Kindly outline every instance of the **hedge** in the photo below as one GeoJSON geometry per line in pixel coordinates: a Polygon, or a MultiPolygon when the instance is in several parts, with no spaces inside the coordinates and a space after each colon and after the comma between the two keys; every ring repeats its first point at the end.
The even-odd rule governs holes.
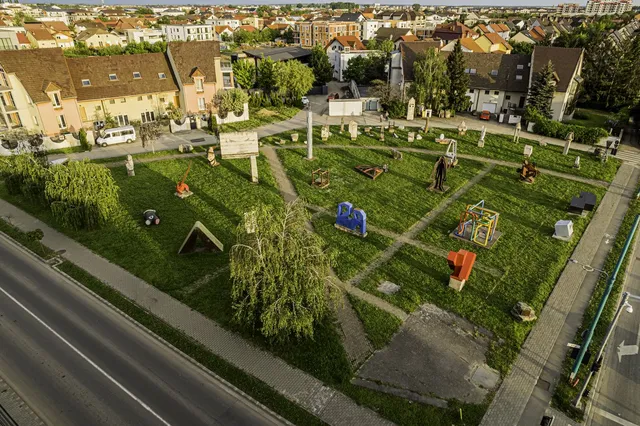
{"type": "Polygon", "coordinates": [[[595,145],[600,139],[608,136],[608,133],[605,129],[597,127],[587,127],[578,125],[566,124],[548,119],[543,116],[539,113],[528,108],[526,116],[528,121],[535,122],[533,132],[540,135],[561,139],[565,139],[571,131],[574,133],[574,142],[590,145],[595,145]]]}

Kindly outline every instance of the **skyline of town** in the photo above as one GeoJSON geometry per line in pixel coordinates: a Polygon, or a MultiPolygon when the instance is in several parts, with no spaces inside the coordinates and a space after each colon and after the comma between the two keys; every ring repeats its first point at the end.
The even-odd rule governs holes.
{"type": "MultiPolygon", "coordinates": [[[[512,1],[506,0],[498,0],[489,4],[484,0],[463,0],[459,2],[453,2],[449,4],[443,4],[441,0],[416,2],[398,1],[391,0],[379,3],[367,1],[356,1],[352,2],[361,5],[371,5],[375,4],[395,6],[410,6],[417,3],[426,7],[432,6],[447,7],[520,7],[554,7],[560,3],[566,3],[561,1],[553,2],[546,0],[528,0],[520,4],[516,4],[512,1]]],[[[244,6],[249,5],[279,5],[296,4],[300,3],[305,4],[325,4],[329,5],[331,1],[284,1],[275,3],[264,0],[238,0],[234,2],[215,1],[209,2],[195,2],[188,0],[175,0],[133,1],[129,0],[126,3],[115,1],[104,0],[104,6],[129,5],[176,5],[185,6],[190,5],[199,6],[236,4],[244,6]]],[[[86,2],[70,0],[64,0],[48,1],[24,1],[21,3],[30,4],[77,4],[75,5],[102,6],[102,3],[98,1],[86,2]]],[[[570,3],[576,3],[582,6],[586,5],[586,1],[569,2],[570,3]]],[[[633,0],[633,6],[640,6],[640,0],[633,0]]]]}

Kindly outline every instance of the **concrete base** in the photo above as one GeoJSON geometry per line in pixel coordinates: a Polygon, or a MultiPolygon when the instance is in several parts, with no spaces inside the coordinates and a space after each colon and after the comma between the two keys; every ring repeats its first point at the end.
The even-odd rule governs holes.
{"type": "Polygon", "coordinates": [[[573,212],[567,212],[568,215],[582,217],[587,217],[589,213],[589,211],[585,210],[583,210],[581,214],[571,213],[573,212]]]}
{"type": "Polygon", "coordinates": [[[175,194],[178,198],[183,199],[187,198],[192,195],[193,195],[193,192],[191,191],[185,191],[181,194],[175,191],[175,194]]]}
{"type": "Polygon", "coordinates": [[[562,241],[569,242],[572,240],[572,236],[567,237],[559,236],[555,233],[552,236],[552,237],[562,241]]]}
{"type": "Polygon", "coordinates": [[[449,282],[449,287],[459,292],[462,290],[466,282],[466,280],[458,280],[452,277],[450,277],[449,282]]]}

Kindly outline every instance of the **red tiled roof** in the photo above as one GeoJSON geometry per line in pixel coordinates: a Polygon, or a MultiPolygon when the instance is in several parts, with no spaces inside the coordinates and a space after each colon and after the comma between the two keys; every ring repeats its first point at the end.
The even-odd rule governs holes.
{"type": "Polygon", "coordinates": [[[356,50],[365,50],[366,48],[358,37],[351,35],[346,36],[341,36],[335,37],[325,46],[325,50],[333,41],[337,41],[344,47],[348,47],[352,48],[356,50]]]}

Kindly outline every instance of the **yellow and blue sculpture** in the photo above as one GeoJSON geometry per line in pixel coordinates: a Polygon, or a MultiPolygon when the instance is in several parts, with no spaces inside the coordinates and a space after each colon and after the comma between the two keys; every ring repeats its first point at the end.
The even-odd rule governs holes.
{"type": "Polygon", "coordinates": [[[335,227],[343,231],[348,232],[361,237],[366,237],[367,233],[366,228],[366,214],[362,209],[354,208],[352,204],[348,202],[341,202],[338,206],[335,227]]]}

